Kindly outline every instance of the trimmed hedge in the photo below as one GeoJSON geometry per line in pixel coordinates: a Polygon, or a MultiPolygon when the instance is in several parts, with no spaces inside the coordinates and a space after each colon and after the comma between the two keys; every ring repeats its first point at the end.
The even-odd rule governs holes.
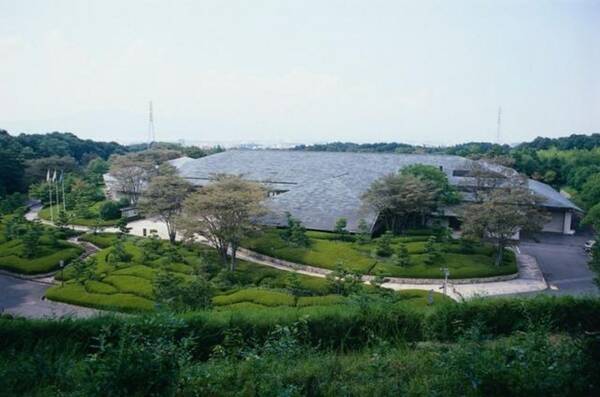
{"type": "Polygon", "coordinates": [[[61,260],[68,262],[78,257],[83,251],[80,247],[72,246],[69,248],[62,249],[51,254],[42,257],[29,259],[13,255],[4,256],[0,257],[0,268],[15,272],[26,274],[37,274],[50,272],[57,269],[61,260]]]}
{"type": "Polygon", "coordinates": [[[46,297],[52,300],[71,304],[84,305],[90,307],[99,309],[112,310],[117,309],[126,312],[140,312],[153,310],[155,306],[154,302],[139,296],[125,293],[115,293],[111,294],[101,293],[90,293],[81,284],[67,284],[62,287],[51,287],[46,292],[46,297]]]}
{"type": "Polygon", "coordinates": [[[119,292],[117,288],[109,284],[98,281],[93,280],[85,281],[85,290],[91,293],[104,294],[114,294],[119,292]]]}
{"type": "Polygon", "coordinates": [[[107,248],[115,244],[118,238],[117,234],[109,233],[99,233],[95,234],[91,233],[87,233],[79,237],[80,240],[86,241],[91,243],[95,245],[100,248],[107,248]]]}
{"type": "Polygon", "coordinates": [[[221,295],[213,297],[213,303],[218,306],[229,305],[244,302],[249,302],[259,304],[266,306],[295,306],[295,300],[293,296],[284,292],[254,288],[240,290],[227,295],[221,295]]]}
{"type": "Polygon", "coordinates": [[[114,275],[114,272],[113,275],[107,276],[102,281],[113,286],[121,292],[124,293],[128,293],[140,296],[152,300],[154,296],[152,283],[148,279],[126,275],[114,275]]]}

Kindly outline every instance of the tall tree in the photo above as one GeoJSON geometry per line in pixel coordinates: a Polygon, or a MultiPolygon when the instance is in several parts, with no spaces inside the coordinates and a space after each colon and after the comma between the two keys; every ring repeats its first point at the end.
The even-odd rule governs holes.
{"type": "Polygon", "coordinates": [[[471,204],[466,207],[462,226],[463,236],[477,240],[487,239],[495,244],[497,251],[495,263],[499,266],[503,259],[504,249],[516,243],[515,235],[520,232],[534,232],[540,230],[547,219],[546,212],[539,207],[540,198],[532,193],[527,189],[520,187],[516,187],[508,189],[498,188],[489,193],[482,202],[471,204]]]}
{"type": "Polygon", "coordinates": [[[110,175],[116,179],[117,189],[128,196],[132,205],[136,205],[144,187],[152,177],[156,175],[158,165],[152,161],[141,157],[134,153],[132,154],[115,156],[111,157],[110,175]]]}
{"type": "Polygon", "coordinates": [[[266,190],[259,184],[244,180],[238,176],[220,175],[214,181],[197,192],[191,194],[185,201],[181,218],[180,227],[185,233],[186,238],[191,239],[196,234],[205,238],[216,248],[224,263],[228,262],[228,250],[231,254],[230,270],[235,270],[236,253],[242,239],[256,229],[255,220],[266,212],[263,202],[266,196],[266,190]]]}
{"type": "Polygon", "coordinates": [[[152,178],[147,188],[142,195],[139,205],[140,210],[147,216],[156,216],[166,225],[170,242],[174,244],[177,232],[177,222],[183,206],[184,201],[191,189],[191,185],[184,179],[178,176],[157,176],[152,178]]]}
{"type": "Polygon", "coordinates": [[[460,202],[460,194],[449,182],[446,173],[435,166],[423,164],[413,164],[401,169],[401,174],[406,175],[412,175],[432,184],[437,190],[438,194],[436,199],[441,204],[456,204],[460,202]]]}
{"type": "Polygon", "coordinates": [[[406,226],[412,224],[424,225],[426,216],[435,209],[439,190],[434,184],[410,174],[390,174],[374,181],[370,187],[362,196],[363,205],[378,213],[385,224],[387,230],[396,233],[406,226]]]}

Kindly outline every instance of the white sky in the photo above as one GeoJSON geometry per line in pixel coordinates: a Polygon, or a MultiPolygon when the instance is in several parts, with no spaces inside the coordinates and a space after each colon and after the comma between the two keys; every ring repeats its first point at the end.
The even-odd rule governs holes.
{"type": "Polygon", "coordinates": [[[258,0],[178,1],[60,1],[0,0],[0,127],[12,133],[27,132],[70,131],[82,137],[125,142],[146,140],[148,101],[153,99],[158,140],[318,142],[340,140],[363,142],[386,141],[445,144],[475,140],[495,140],[497,106],[503,105],[502,141],[510,143],[535,137],[600,132],[600,1],[420,1],[332,0],[262,1],[258,0]]]}

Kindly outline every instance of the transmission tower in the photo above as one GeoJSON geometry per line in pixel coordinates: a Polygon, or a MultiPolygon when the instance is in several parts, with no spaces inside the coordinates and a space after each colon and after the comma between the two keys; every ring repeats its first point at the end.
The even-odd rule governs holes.
{"type": "Polygon", "coordinates": [[[501,144],[501,122],[502,110],[501,105],[498,109],[497,126],[496,138],[496,142],[497,144],[501,144]]]}
{"type": "Polygon", "coordinates": [[[149,116],[148,137],[148,149],[150,149],[152,145],[156,141],[155,130],[153,112],[153,104],[151,100],[149,103],[149,116]]]}

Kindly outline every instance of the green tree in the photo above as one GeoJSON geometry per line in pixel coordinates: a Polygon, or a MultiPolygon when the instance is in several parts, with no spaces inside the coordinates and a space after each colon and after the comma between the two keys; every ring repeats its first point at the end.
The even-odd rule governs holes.
{"type": "Polygon", "coordinates": [[[292,245],[300,247],[308,247],[310,244],[310,240],[306,233],[306,230],[299,219],[295,218],[288,212],[286,212],[287,228],[281,232],[281,237],[285,240],[292,245]]]}
{"type": "Polygon", "coordinates": [[[393,254],[393,250],[391,246],[392,241],[393,237],[393,233],[391,231],[387,231],[376,240],[376,249],[375,251],[377,256],[385,257],[389,257],[393,254]]]}
{"type": "Polygon", "coordinates": [[[95,259],[93,258],[86,260],[79,258],[77,258],[71,262],[69,266],[72,270],[72,278],[78,283],[82,285],[91,278],[93,266],[95,265],[95,259]]]}
{"type": "Polygon", "coordinates": [[[184,179],[176,175],[166,176],[161,176],[163,175],[152,178],[149,185],[142,195],[139,205],[140,210],[146,215],[158,217],[166,226],[170,242],[175,243],[177,231],[177,221],[182,210],[184,201],[191,189],[190,184],[184,179]]]}
{"type": "Polygon", "coordinates": [[[117,263],[126,263],[131,262],[132,256],[126,249],[123,241],[119,240],[113,245],[112,249],[107,256],[107,261],[112,264],[117,263]]]}
{"type": "Polygon", "coordinates": [[[427,217],[437,206],[437,198],[440,190],[432,183],[410,174],[390,174],[374,181],[367,191],[362,196],[362,201],[364,206],[377,213],[382,220],[387,230],[396,233],[400,232],[404,227],[411,225],[424,225],[427,217]]]}
{"type": "Polygon", "coordinates": [[[217,177],[213,182],[205,186],[200,190],[189,195],[184,204],[180,221],[181,229],[187,239],[193,239],[194,235],[199,235],[207,239],[217,250],[223,262],[227,264],[229,252],[230,256],[229,267],[231,271],[235,271],[236,254],[242,239],[254,232],[258,229],[256,220],[266,213],[263,203],[266,196],[266,191],[263,186],[254,182],[247,181],[238,176],[231,176],[223,175],[217,177]]]}
{"type": "Polygon", "coordinates": [[[289,272],[287,278],[287,287],[292,294],[293,296],[298,297],[303,295],[307,292],[306,291],[301,282],[298,273],[294,272],[289,272]]]}
{"type": "Polygon", "coordinates": [[[600,234],[596,234],[595,240],[595,244],[592,246],[590,259],[588,263],[590,269],[596,273],[595,281],[598,286],[600,286],[600,234]]]}
{"type": "Polygon", "coordinates": [[[111,220],[118,219],[121,215],[120,207],[118,203],[111,201],[106,201],[100,206],[99,213],[101,219],[106,220],[111,220]]]}
{"type": "Polygon", "coordinates": [[[55,222],[55,225],[62,230],[66,230],[68,226],[70,221],[69,216],[66,211],[62,210],[59,213],[57,218],[55,222]]]}
{"type": "Polygon", "coordinates": [[[115,178],[116,182],[114,188],[118,191],[128,196],[132,205],[137,205],[138,200],[142,193],[144,187],[153,176],[157,175],[158,169],[158,163],[153,158],[142,156],[137,153],[131,153],[126,155],[118,155],[111,158],[110,175],[115,178]]]}
{"type": "Polygon", "coordinates": [[[39,252],[40,240],[43,233],[43,229],[41,225],[38,221],[34,221],[29,223],[27,231],[23,235],[21,239],[23,243],[23,255],[28,258],[32,258],[36,256],[39,252]]]}
{"type": "Polygon", "coordinates": [[[212,304],[213,291],[206,279],[198,275],[194,276],[192,281],[187,282],[181,277],[175,275],[171,272],[161,271],[156,276],[153,283],[153,288],[156,301],[174,311],[180,312],[189,310],[209,308],[212,304]]]}
{"type": "Polygon", "coordinates": [[[517,187],[510,189],[496,189],[486,196],[484,202],[472,204],[466,207],[462,228],[464,237],[476,240],[488,239],[494,243],[497,251],[495,263],[500,266],[503,259],[504,249],[516,243],[515,236],[520,232],[533,232],[540,231],[547,218],[547,214],[540,207],[540,198],[532,194],[528,189],[517,187]]]}
{"type": "Polygon", "coordinates": [[[460,202],[460,193],[449,183],[447,175],[441,170],[435,166],[423,164],[413,164],[401,169],[400,173],[403,175],[411,175],[420,178],[434,186],[437,192],[437,196],[436,199],[442,204],[456,204],[460,202]]]}
{"type": "Polygon", "coordinates": [[[438,262],[441,256],[441,253],[438,246],[436,242],[436,236],[430,236],[427,241],[425,245],[425,263],[428,265],[432,265],[438,262]]]}
{"type": "Polygon", "coordinates": [[[359,244],[365,244],[371,241],[371,234],[370,229],[366,221],[366,220],[361,218],[359,221],[357,229],[356,240],[359,244]]]}
{"type": "Polygon", "coordinates": [[[336,264],[335,270],[328,274],[326,277],[330,293],[346,296],[361,292],[363,288],[362,276],[358,273],[350,272],[344,269],[344,266],[341,262],[336,264]]]}
{"type": "Polygon", "coordinates": [[[406,267],[410,265],[411,263],[411,259],[407,248],[405,244],[401,243],[402,244],[399,244],[395,252],[394,259],[394,264],[401,267],[406,267]]]}
{"type": "Polygon", "coordinates": [[[338,235],[341,240],[347,240],[348,236],[347,223],[347,219],[342,217],[342,218],[337,219],[334,229],[334,232],[338,235]]]}
{"type": "Polygon", "coordinates": [[[578,196],[578,198],[582,201],[586,208],[590,208],[599,203],[600,203],[600,173],[597,173],[588,178],[587,182],[584,183],[578,196]]]}
{"type": "Polygon", "coordinates": [[[116,226],[119,231],[121,236],[128,235],[131,230],[131,229],[128,225],[127,219],[123,217],[122,217],[117,221],[116,226]]]}
{"type": "Polygon", "coordinates": [[[600,230],[600,202],[590,208],[587,212],[585,216],[582,221],[583,224],[589,225],[593,226],[596,230],[600,230]]]}

